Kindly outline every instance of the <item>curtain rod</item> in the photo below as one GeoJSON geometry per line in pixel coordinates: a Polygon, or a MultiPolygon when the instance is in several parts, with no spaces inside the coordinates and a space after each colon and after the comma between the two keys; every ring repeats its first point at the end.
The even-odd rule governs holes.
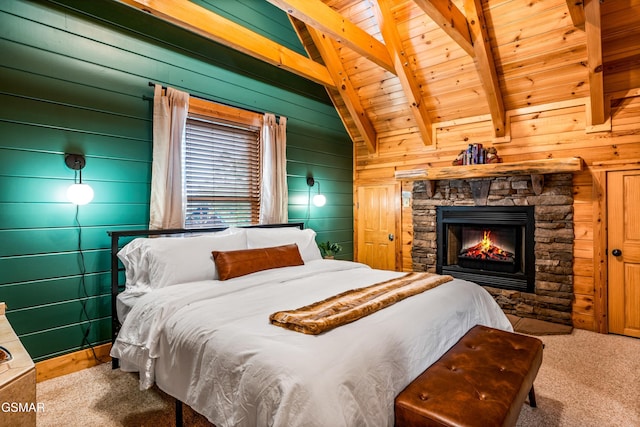
{"type": "MultiPolygon", "coordinates": [[[[239,107],[225,103],[209,99],[195,95],[189,94],[190,98],[191,97],[197,98],[202,100],[216,103],[230,107],[236,108],[262,115],[266,113],[263,111],[259,111],[243,107],[239,107]]],[[[153,101],[155,98],[144,95],[143,94],[142,99],[146,101],[153,101]]],[[[155,87],[156,83],[149,81],[147,86],[155,87]]],[[[279,120],[280,116],[275,114],[275,118],[279,120]]],[[[163,91],[167,89],[166,86],[162,86],[163,91]]]]}

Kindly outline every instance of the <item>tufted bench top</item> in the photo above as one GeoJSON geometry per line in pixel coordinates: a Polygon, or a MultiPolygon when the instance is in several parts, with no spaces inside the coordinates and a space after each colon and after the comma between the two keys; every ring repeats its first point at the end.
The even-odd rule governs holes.
{"type": "Polygon", "coordinates": [[[395,413],[396,427],[407,426],[465,426],[470,427],[515,426],[522,406],[528,393],[531,406],[535,406],[533,383],[542,361],[543,342],[536,338],[478,325],[469,330],[453,347],[402,391],[395,400],[395,413]]]}

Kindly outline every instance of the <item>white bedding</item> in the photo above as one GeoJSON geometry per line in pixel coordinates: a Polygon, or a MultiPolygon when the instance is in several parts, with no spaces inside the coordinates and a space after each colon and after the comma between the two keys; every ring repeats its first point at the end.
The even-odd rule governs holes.
{"type": "Polygon", "coordinates": [[[217,426],[393,426],[393,399],[409,383],[437,359],[474,325],[479,324],[512,331],[511,324],[487,291],[475,284],[456,279],[424,293],[414,296],[364,318],[317,336],[303,334],[271,325],[268,316],[275,311],[298,308],[352,288],[361,287],[400,276],[404,273],[371,269],[363,264],[341,261],[317,260],[301,266],[269,270],[225,281],[205,281],[188,283],[159,289],[142,296],[130,312],[111,351],[111,355],[121,359],[123,369],[140,371],[140,388],[148,388],[155,382],[160,388],[189,405],[217,426]]]}
{"type": "Polygon", "coordinates": [[[127,289],[123,292],[118,294],[116,298],[116,311],[118,319],[122,323],[125,321],[126,317],[140,297],[146,294],[148,292],[142,292],[136,289],[127,289]]]}

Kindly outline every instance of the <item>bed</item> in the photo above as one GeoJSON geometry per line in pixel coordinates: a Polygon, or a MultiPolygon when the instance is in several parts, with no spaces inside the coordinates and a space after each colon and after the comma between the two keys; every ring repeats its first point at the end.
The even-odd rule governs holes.
{"type": "MultiPolygon", "coordinates": [[[[113,262],[113,307],[119,318],[114,323],[115,334],[111,355],[118,359],[122,370],[139,372],[141,389],[156,385],[165,392],[190,406],[218,427],[233,426],[393,426],[393,404],[395,396],[462,337],[475,324],[511,331],[511,324],[487,291],[474,283],[455,279],[357,320],[318,335],[308,335],[276,326],[268,321],[274,312],[301,307],[354,288],[360,288],[401,277],[406,273],[373,269],[355,262],[322,259],[315,243],[315,233],[296,224],[266,229],[232,229],[191,237],[145,239],[166,249],[145,251],[145,244],[137,239],[121,248],[117,242],[112,245],[113,262]],[[242,249],[286,245],[296,243],[303,264],[266,269],[220,281],[222,271],[213,271],[210,252],[202,254],[204,246],[225,253],[242,249]],[[118,252],[125,265],[126,286],[119,285],[118,252]]],[[[126,232],[118,232],[117,239],[129,236],[126,232]]]]}

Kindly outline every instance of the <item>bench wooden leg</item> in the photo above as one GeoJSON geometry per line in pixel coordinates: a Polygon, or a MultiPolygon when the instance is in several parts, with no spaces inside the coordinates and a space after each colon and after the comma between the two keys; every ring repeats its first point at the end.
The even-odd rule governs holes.
{"type": "Polygon", "coordinates": [[[175,402],[175,423],[176,427],[183,427],[183,411],[182,402],[178,399],[176,397],[175,402]]]}
{"type": "Polygon", "coordinates": [[[531,407],[537,407],[536,399],[535,394],[534,386],[532,385],[530,390],[529,393],[529,402],[531,407]]]}

